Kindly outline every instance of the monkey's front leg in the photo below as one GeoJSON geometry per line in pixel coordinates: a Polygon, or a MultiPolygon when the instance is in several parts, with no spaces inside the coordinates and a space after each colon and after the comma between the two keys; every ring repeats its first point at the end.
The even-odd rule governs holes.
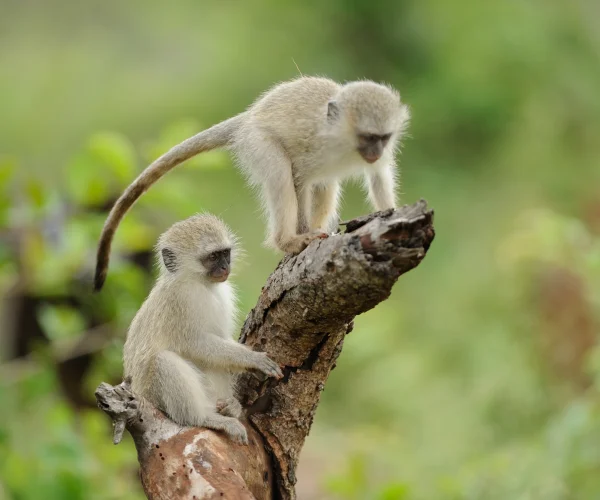
{"type": "Polygon", "coordinates": [[[217,401],[216,406],[217,412],[222,415],[231,417],[236,418],[240,418],[242,411],[242,407],[240,403],[236,398],[232,396],[226,399],[221,399],[217,401]]]}
{"type": "Polygon", "coordinates": [[[391,163],[379,169],[368,176],[368,189],[371,202],[376,210],[383,210],[396,207],[396,198],[395,165],[391,163]]]}
{"type": "Polygon", "coordinates": [[[282,378],[283,374],[278,364],[268,357],[266,353],[262,352],[253,351],[246,346],[229,339],[224,339],[215,335],[204,333],[201,337],[196,350],[190,356],[196,364],[211,366],[222,368],[234,371],[241,371],[249,369],[255,369],[260,371],[266,375],[271,377],[282,378]]]}

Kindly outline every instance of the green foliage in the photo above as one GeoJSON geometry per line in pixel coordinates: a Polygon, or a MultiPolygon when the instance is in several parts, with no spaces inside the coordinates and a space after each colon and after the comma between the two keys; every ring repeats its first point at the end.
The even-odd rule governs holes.
{"type": "Polygon", "coordinates": [[[51,306],[47,305],[40,309],[40,316],[39,320],[43,328],[45,333],[51,341],[55,341],[66,338],[76,337],[81,334],[85,327],[85,322],[81,314],[75,308],[63,306],[51,306]]]}
{"type": "Polygon", "coordinates": [[[409,493],[409,487],[406,483],[393,482],[380,486],[371,487],[370,473],[366,457],[361,455],[355,455],[350,458],[347,468],[343,475],[332,477],[327,480],[326,489],[339,498],[350,500],[406,500],[410,498],[409,493]]]}
{"type": "Polygon", "coordinates": [[[118,470],[134,475],[136,458],[131,452],[131,442],[126,442],[124,447],[116,448],[112,444],[106,417],[95,411],[77,415],[62,401],[54,395],[58,389],[54,380],[48,376],[51,372],[42,372],[19,384],[0,392],[3,404],[3,419],[0,425],[0,475],[7,493],[12,497],[27,500],[43,498],[60,500],[67,499],[96,499],[145,498],[140,492],[131,492],[132,482],[118,470]],[[31,429],[35,429],[34,439],[27,439],[31,429]],[[27,411],[33,403],[37,411],[27,411]],[[110,479],[106,475],[107,471],[113,470],[110,479]],[[36,389],[33,393],[29,389],[36,389]]]}
{"type": "Polygon", "coordinates": [[[70,200],[77,204],[88,205],[100,205],[107,201],[108,196],[114,192],[114,187],[122,188],[128,185],[136,170],[136,156],[132,144],[122,135],[110,132],[94,134],[89,140],[86,148],[73,158],[67,166],[67,171],[65,176],[67,193],[70,200]]]}
{"type": "MultiPolygon", "coordinates": [[[[141,498],[131,441],[113,447],[109,420],[98,411],[73,411],[61,390],[54,362],[65,346],[79,342],[92,324],[102,324],[115,334],[95,356],[82,384],[89,395],[101,380],[119,379],[124,332],[152,283],[152,270],[139,266],[160,232],[174,221],[207,209],[222,216],[239,234],[248,254],[236,271],[242,320],[279,257],[261,246],[264,233],[259,204],[225,151],[202,154],[167,176],[140,199],[117,232],[106,289],[97,296],[89,291],[96,244],[110,202],[145,166],[177,142],[241,110],[270,84],[298,75],[292,57],[304,74],[325,74],[340,80],[368,77],[397,85],[414,113],[401,158],[404,202],[426,197],[436,210],[436,240],[422,266],[402,278],[389,300],[358,320],[325,391],[302,459],[325,458],[327,466],[299,478],[298,486],[315,485],[321,499],[586,500],[599,497],[600,348],[585,343],[580,359],[569,354],[584,332],[597,342],[600,307],[600,207],[598,200],[600,144],[599,45],[594,29],[597,7],[591,0],[569,2],[442,0],[294,2],[257,1],[246,3],[183,0],[175,6],[136,0],[77,8],[64,0],[32,6],[19,1],[5,6],[0,66],[11,69],[0,83],[0,293],[20,291],[44,304],[37,313],[48,343],[34,342],[29,359],[0,365],[0,499],[96,499],[141,498]],[[565,276],[577,286],[549,285],[548,276],[565,276]],[[543,309],[544,293],[559,298],[543,309]],[[570,371],[557,370],[555,363],[567,363],[570,371]]],[[[351,184],[345,192],[343,220],[369,211],[361,191],[351,184]]],[[[11,355],[9,314],[1,312],[0,362],[11,355]]]]}

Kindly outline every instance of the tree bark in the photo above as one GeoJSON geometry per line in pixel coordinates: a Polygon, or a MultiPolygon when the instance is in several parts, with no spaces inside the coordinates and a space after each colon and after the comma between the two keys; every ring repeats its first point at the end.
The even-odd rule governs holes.
{"type": "Polygon", "coordinates": [[[399,276],[417,266],[424,257],[434,237],[433,213],[423,200],[413,205],[368,215],[345,223],[347,232],[314,242],[298,256],[286,256],[268,279],[254,308],[246,318],[239,341],[258,351],[265,351],[283,367],[284,377],[280,380],[258,378],[254,373],[244,373],[239,382],[240,399],[245,410],[250,446],[235,445],[218,432],[197,428],[180,428],[146,401],[138,401],[130,391],[127,381],[115,387],[102,383],[96,391],[97,403],[115,422],[115,443],[119,442],[125,428],[130,432],[137,448],[142,484],[149,499],[295,499],[295,473],[300,452],[311,425],[326,381],[341,351],[345,335],[352,330],[354,317],[386,299],[399,276]]]}

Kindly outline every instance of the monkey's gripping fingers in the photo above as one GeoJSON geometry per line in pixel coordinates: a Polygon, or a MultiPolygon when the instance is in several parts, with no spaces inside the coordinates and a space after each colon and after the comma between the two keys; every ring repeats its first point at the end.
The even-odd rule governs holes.
{"type": "Polygon", "coordinates": [[[266,353],[262,352],[255,352],[256,356],[255,360],[256,359],[254,368],[260,371],[266,375],[270,377],[274,377],[280,379],[284,376],[279,365],[274,361],[268,357],[266,353]]]}
{"type": "Polygon", "coordinates": [[[224,399],[219,399],[216,404],[216,408],[218,413],[222,415],[231,417],[235,418],[239,418],[242,412],[242,407],[239,401],[234,397],[224,399]]]}

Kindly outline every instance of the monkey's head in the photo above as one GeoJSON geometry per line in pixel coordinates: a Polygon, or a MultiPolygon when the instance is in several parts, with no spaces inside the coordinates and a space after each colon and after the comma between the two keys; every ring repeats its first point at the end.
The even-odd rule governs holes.
{"type": "Polygon", "coordinates": [[[184,276],[194,276],[206,281],[217,283],[226,281],[229,276],[236,248],[236,237],[224,222],[216,216],[209,214],[199,214],[176,223],[160,236],[157,246],[157,251],[162,274],[184,276]]]}
{"type": "Polygon", "coordinates": [[[351,145],[365,161],[370,164],[374,163],[382,157],[386,151],[393,151],[399,139],[407,127],[410,116],[408,107],[401,102],[399,93],[391,87],[370,81],[356,81],[344,85],[336,97],[328,103],[328,120],[339,133],[341,137],[350,138],[351,145]]]}

